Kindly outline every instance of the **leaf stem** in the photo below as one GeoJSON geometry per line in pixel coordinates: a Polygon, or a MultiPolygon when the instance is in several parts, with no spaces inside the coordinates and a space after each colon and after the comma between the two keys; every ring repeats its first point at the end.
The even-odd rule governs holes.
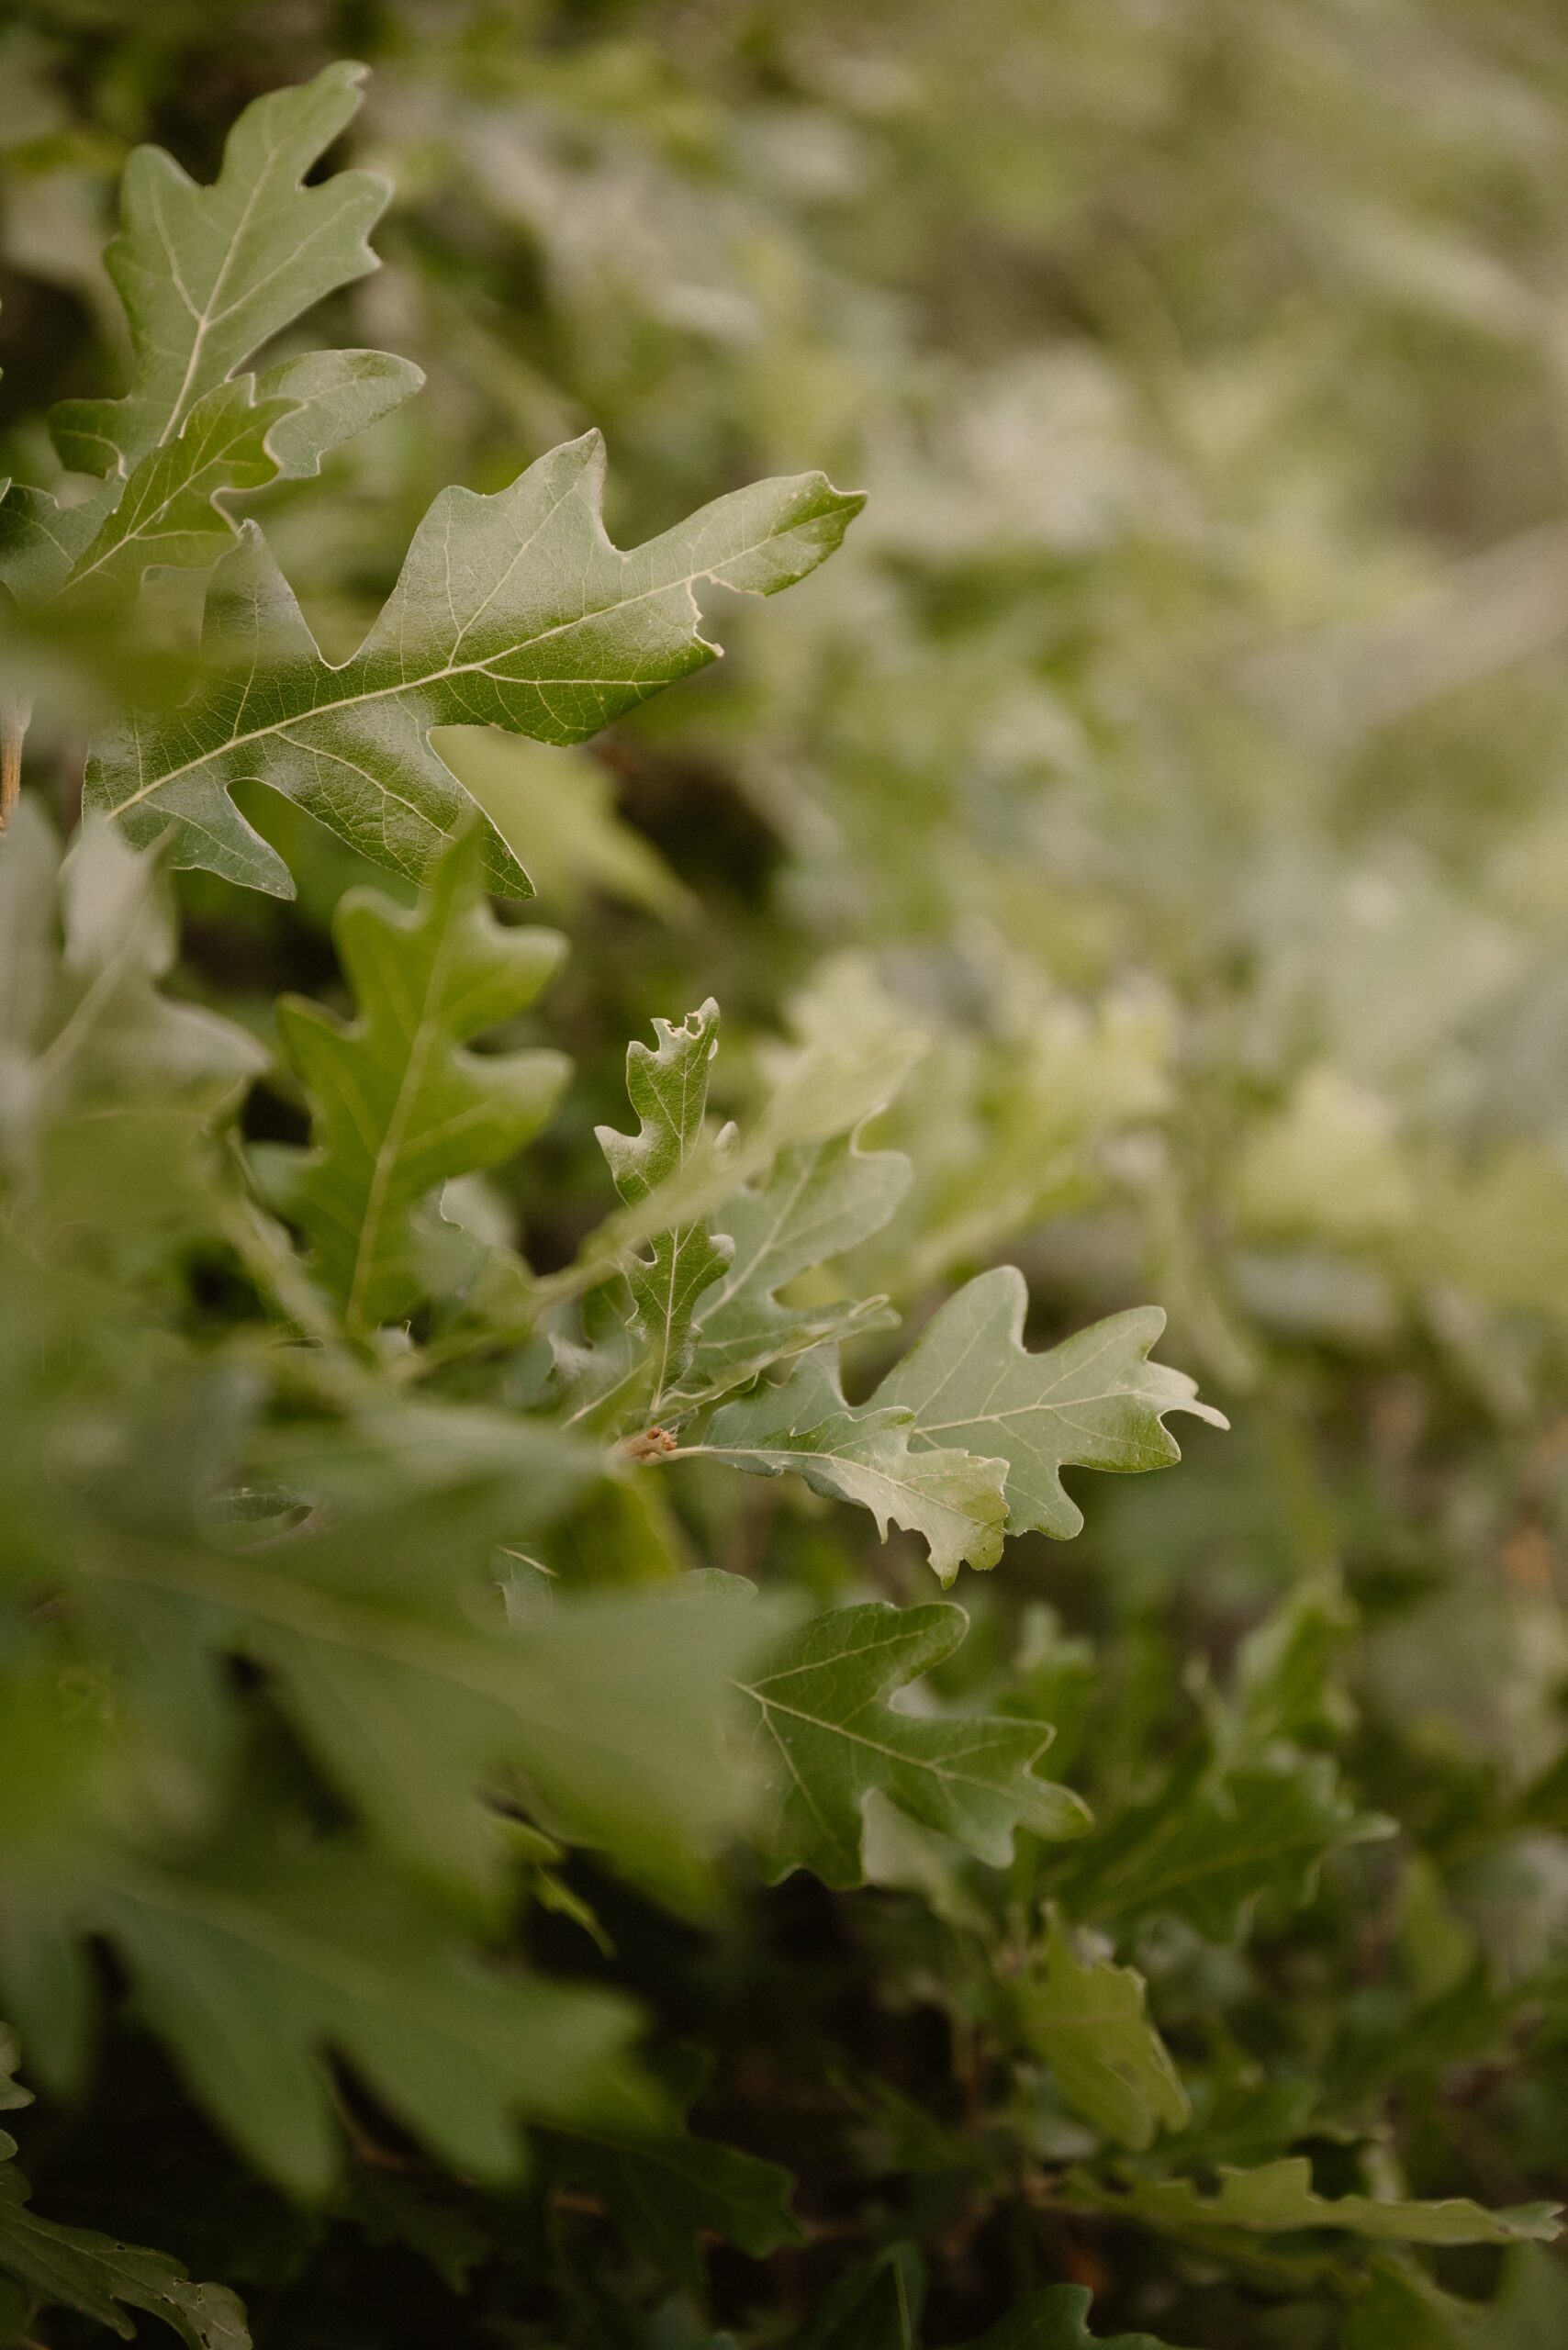
{"type": "Polygon", "coordinates": [[[20,792],[23,745],[31,714],[31,703],[8,696],[0,700],[0,834],[6,830],[20,792]]]}

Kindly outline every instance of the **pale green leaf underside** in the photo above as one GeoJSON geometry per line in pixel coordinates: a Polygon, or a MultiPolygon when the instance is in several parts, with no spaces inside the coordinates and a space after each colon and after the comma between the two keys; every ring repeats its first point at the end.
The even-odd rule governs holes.
{"type": "MultiPolygon", "coordinates": [[[[487,497],[454,487],[440,494],[416,533],[396,588],[360,651],[340,668],[324,662],[290,591],[252,524],[219,566],[209,590],[205,646],[213,674],[172,717],[138,719],[98,746],[88,769],[88,800],[118,815],[139,841],[172,829],[174,862],[201,865],[274,894],[292,894],[287,869],[241,815],[229,793],[237,781],[257,779],[286,794],[371,858],[420,879],[472,801],[428,740],[432,726],[490,723],[553,744],[575,743],[716,655],[700,632],[694,585],[701,580],[767,595],[802,577],[836,546],[862,499],[834,491],[820,474],[760,483],[720,499],[629,554],[612,547],[601,525],[603,442],[592,432],[539,460],[506,489],[487,497]]],[[[527,893],[522,871],[491,828],[487,864],[496,886],[527,893]]]]}
{"type": "Polygon", "coordinates": [[[807,1356],[778,1385],[765,1385],[716,1413],[700,1449],[750,1472],[775,1476],[790,1470],[818,1492],[869,1509],[885,1540],[890,1522],[920,1535],[927,1545],[931,1564],[944,1583],[950,1583],[964,1562],[983,1570],[996,1564],[1007,1516],[1003,1489],[1005,1462],[957,1449],[913,1448],[913,1416],[904,1408],[846,1404],[828,1348],[807,1356]]]}
{"type": "Polygon", "coordinates": [[[1141,1472],[1167,1466],[1180,1459],[1179,1448],[1163,1425],[1163,1414],[1183,1409],[1223,1427],[1223,1416],[1197,1400],[1194,1383],[1186,1375],[1147,1360],[1166,1322],[1158,1306],[1135,1309],[1092,1326],[1041,1355],[1029,1354],[1022,1342],[1028,1291],[1017,1269],[1002,1266],[976,1277],[939,1309],[917,1343],[883,1382],[873,1401],[913,1413],[912,1444],[960,1447],[1005,1460],[1009,1532],[1035,1529],[1060,1539],[1079,1533],[1084,1518],[1061,1484],[1060,1471],[1069,1464],[1114,1472],[1141,1472]]]}
{"type": "Polygon", "coordinates": [[[866,1049],[813,1045],[797,1055],[753,1125],[743,1130],[707,1131],[679,1169],[633,1206],[622,1205],[591,1235],[577,1262],[562,1278],[563,1293],[581,1293],[624,1260],[627,1252],[675,1225],[706,1215],[726,1224],[728,1203],[743,1186],[767,1176],[781,1154],[794,1147],[824,1141],[856,1127],[890,1102],[923,1046],[919,1035],[904,1034],[879,1040],[866,1049]]]}
{"type": "MultiPolygon", "coordinates": [[[[701,1209],[722,1227],[710,1242],[704,1215],[674,1214],[669,1235],[689,1235],[683,1255],[694,1272],[681,1301],[694,1299],[678,1356],[688,1366],[678,1386],[658,1401],[660,1417],[674,1423],[745,1385],[762,1371],[856,1331],[876,1329],[894,1319],[881,1297],[801,1306],[780,1304],[778,1289],[879,1228],[907,1190],[911,1169],[901,1153],[861,1153],[850,1136],[820,1136],[778,1149],[762,1181],[748,1185],[734,1171],[727,1194],[717,1189],[721,1166],[753,1167],[748,1143],[727,1133],[722,1147],[687,1111],[688,1130],[678,1148],[664,1148],[653,1182],[618,1176],[627,1213],[680,1199],[684,1176],[694,1165],[713,1175],[716,1190],[699,1194],[701,1209]]],[[[625,1250],[633,1279],[601,1288],[584,1306],[584,1343],[554,1339],[558,1372],[575,1420],[610,1429],[655,1408],[650,1349],[633,1294],[642,1280],[653,1295],[655,1328],[660,1321],[655,1277],[667,1283],[680,1262],[656,1229],[641,1272],[636,1244],[625,1250]]],[[[662,1029],[661,1057],[668,1062],[678,1041],[711,1014],[707,1005],[680,1030],[662,1029]]],[[[599,1140],[613,1159],[633,1145],[601,1128],[599,1140]]],[[[635,1064],[639,1084],[650,1083],[655,1057],[644,1055],[650,1067],[635,1064]]],[[[864,1103],[855,1103],[848,1123],[858,1125],[864,1103]]]]}
{"type": "Polygon", "coordinates": [[[772,1812],[764,1840],[777,1874],[805,1866],[833,1887],[862,1883],[862,1805],[873,1789],[920,1823],[946,1835],[991,1865],[1005,1865],[1019,1825],[1052,1840],[1080,1834],[1088,1818],[1076,1796],[1035,1775],[1032,1767],[1052,1736],[1047,1724],[988,1717],[935,1718],[893,1710],[888,1696],[941,1662],[962,1641],[968,1622],[961,1609],[943,1602],[902,1610],[876,1603],[830,1611],[789,1638],[744,1685],[758,1710],[760,1737],[772,1785],[772,1812]]]}
{"type": "Polygon", "coordinates": [[[1234,2229],[1271,2235],[1305,2229],[1333,2230],[1376,2241],[1415,2244],[1503,2244],[1521,2240],[1551,2241],[1558,2234],[1557,2206],[1539,2202],[1491,2212],[1465,2198],[1434,2201],[1384,2200],[1354,2194],[1327,2199],[1313,2192],[1310,2162],[1305,2157],[1286,2157],[1246,2170],[1220,2165],[1218,2191],[1205,2195],[1190,2180],[1139,2181],[1124,2193],[1102,2192],[1103,2207],[1178,2236],[1234,2229]]]}

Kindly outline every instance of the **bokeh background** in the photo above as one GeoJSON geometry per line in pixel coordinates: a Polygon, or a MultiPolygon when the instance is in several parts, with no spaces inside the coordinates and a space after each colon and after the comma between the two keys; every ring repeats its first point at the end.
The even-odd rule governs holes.
{"type": "MultiPolygon", "coordinates": [[[[426,392],[267,511],[270,536],[329,649],[346,654],[389,586],[413,523],[446,481],[493,489],[552,443],[597,423],[610,447],[610,527],[627,544],[756,475],[818,466],[870,498],[842,556],[776,606],[714,599],[728,661],[580,752],[468,739],[458,758],[573,944],[548,1025],[582,1071],[568,1111],[503,1201],[540,1265],[562,1261],[606,1202],[590,1126],[615,1112],[625,1038],[716,993],[726,1014],[720,1106],[746,1102],[777,1036],[924,1029],[929,1049],[882,1134],[916,1158],[911,1203],[853,1272],[917,1320],[948,1281],[1006,1256],[1028,1270],[1042,1338],[1147,1297],[1170,1310],[1167,1348],[1232,1415],[1228,1438],[1194,1427],[1172,1476],[1111,1483],[1075,1546],[1023,1545],[1004,1599],[967,1593],[984,1645],[1022,1637],[1087,1792],[1127,1789],[1171,1716],[1274,1596],[1332,1564],[1359,1612],[1349,1695],[1368,1784],[1424,1845],[1454,1931],[1506,1981],[1560,1963],[1568,1907],[1568,1777],[1561,1769],[1568,1404],[1568,25],[1556,0],[147,0],[140,6],[12,0],[0,32],[0,426],[16,472],[48,480],[47,402],[117,385],[117,308],[98,257],[129,146],[152,137],[205,178],[241,104],[345,53],[375,68],[352,153],[396,178],[378,274],[335,301],[321,339],[388,347],[426,367],[426,392]]],[[[289,908],[184,875],[184,988],[265,1030],[278,987],[336,996],[330,911],[359,867],[308,821],[256,792],[247,811],[290,858],[301,892],[289,908]]],[[[1568,2127],[1568,2038],[1551,2029],[1456,2114],[1435,2096],[1413,2123],[1417,2174],[1503,2200],[1550,2187],[1568,2127]]],[[[659,1535],[676,1553],[752,1566],[776,1538],[829,1591],[868,1571],[801,1505],[693,1486],[659,1535]]],[[[1330,1969],[1308,1929],[1282,1977],[1307,2026],[1330,1969]]],[[[301,1112],[280,1078],[252,1108],[254,1132],[297,1136],[301,1112]]],[[[40,754],[67,814],[81,753],[63,733],[40,754]]],[[[874,1568],[882,1588],[924,1597],[917,1560],[893,1548],[874,1568]]]]}

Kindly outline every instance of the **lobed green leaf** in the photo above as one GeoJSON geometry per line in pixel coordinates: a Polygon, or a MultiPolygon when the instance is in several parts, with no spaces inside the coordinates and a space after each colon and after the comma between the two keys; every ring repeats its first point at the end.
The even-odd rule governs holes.
{"type": "Polygon", "coordinates": [[[1081,1834],[1088,1823],[1083,1806],[1070,1792],[1036,1776],[1032,1768],[1053,1735],[1047,1724],[984,1716],[940,1717],[895,1711],[887,1699],[948,1657],[963,1639],[968,1620],[960,1608],[942,1602],[902,1610],[876,1603],[831,1610],[790,1636],[742,1686],[757,1709],[757,1729],[772,1786],[771,1812],[763,1832],[774,1874],[806,1866],[831,1886],[862,1882],[862,1805],[874,1789],[917,1821],[951,1838],[993,1867],[1007,1863],[1017,1826],[1052,1841],[1081,1834]]]}
{"type": "MultiPolygon", "coordinates": [[[[207,677],[178,712],[138,718],[97,746],[87,771],[88,803],[116,816],[136,842],[173,832],[173,858],[280,896],[293,894],[287,867],[241,815],[230,793],[234,783],[256,779],[291,799],[373,860],[422,880],[473,801],[429,741],[432,727],[487,723],[556,744],[577,742],[718,655],[700,632],[694,588],[700,580],[766,596],[801,579],[835,548],[864,499],[834,491],[820,474],[765,482],[729,494],[629,554],[612,547],[602,523],[603,442],[592,431],[536,461],[508,488],[485,497],[454,487],[441,493],[418,530],[391,597],[358,653],[339,668],[327,664],[258,530],[249,522],[211,582],[204,644],[207,677]]],[[[486,869],[497,888],[527,895],[527,877],[492,826],[486,825],[486,869]]]]}

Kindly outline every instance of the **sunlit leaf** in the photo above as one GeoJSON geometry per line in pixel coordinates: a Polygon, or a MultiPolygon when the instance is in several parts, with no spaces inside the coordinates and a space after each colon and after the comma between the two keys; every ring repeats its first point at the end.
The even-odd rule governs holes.
{"type": "Polygon", "coordinates": [[[926,1543],[932,1566],[944,1583],[952,1582],[963,1562],[982,1569],[993,1565],[1001,1553],[1006,1507],[1002,1488],[1005,1463],[953,1448],[914,1447],[913,1416],[907,1409],[873,1401],[860,1407],[847,1404],[831,1360],[824,1351],[807,1355],[785,1380],[723,1406],[710,1424],[702,1449],[742,1469],[771,1477],[791,1470],[818,1492],[869,1509],[885,1540],[890,1523],[917,1533],[926,1543]]]}
{"type": "Polygon", "coordinates": [[[1022,1339],[1028,1296],[1021,1273],[1002,1266],[972,1281],[946,1304],[878,1391],[877,1402],[913,1413],[912,1444],[964,1447],[1005,1460],[1008,1531],[1039,1530],[1061,1539],[1080,1531],[1083,1516],[1062,1486],[1060,1471],[1070,1464],[1126,1472],[1165,1467],[1181,1457],[1162,1416],[1182,1409],[1223,1427],[1223,1416],[1197,1400],[1193,1380],[1147,1359],[1165,1325],[1159,1308],[1138,1308],[1091,1327],[1039,1356],[1028,1353],[1022,1339]]]}
{"type": "MultiPolygon", "coordinates": [[[[603,443],[593,431],[536,461],[508,488],[485,497],[455,487],[441,493],[418,530],[391,597],[357,654],[339,668],[326,663],[285,579],[253,523],[219,566],[209,589],[205,645],[210,677],[176,714],[134,721],[99,744],[87,773],[89,803],[118,817],[134,841],[173,831],[173,857],[277,895],[293,894],[286,867],[238,811],[230,787],[254,778],[286,795],[373,860],[421,879],[473,801],[429,742],[433,726],[490,723],[550,743],[573,744],[717,655],[701,633],[694,587],[700,580],[765,596],[796,582],[833,552],[862,502],[812,474],[735,490],[629,554],[614,549],[602,528],[603,443]]],[[[523,895],[527,878],[493,828],[487,827],[487,870],[497,887],[523,895]]]]}

